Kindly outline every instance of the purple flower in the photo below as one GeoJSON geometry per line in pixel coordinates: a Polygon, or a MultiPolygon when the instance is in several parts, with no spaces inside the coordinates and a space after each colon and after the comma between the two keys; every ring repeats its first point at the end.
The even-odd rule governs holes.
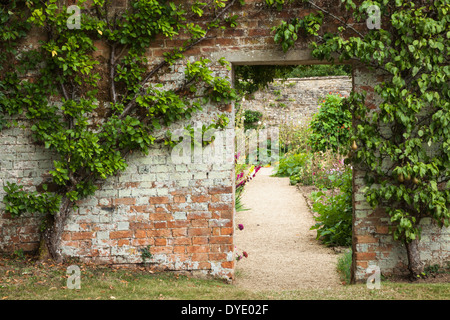
{"type": "Polygon", "coordinates": [[[244,228],[243,224],[239,224],[238,226],[239,230],[243,230],[244,228]]]}

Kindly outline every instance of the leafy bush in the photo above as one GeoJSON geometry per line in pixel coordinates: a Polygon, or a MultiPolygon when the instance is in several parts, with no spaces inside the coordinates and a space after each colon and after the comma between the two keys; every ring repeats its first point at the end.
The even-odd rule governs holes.
{"type": "Polygon", "coordinates": [[[331,152],[317,152],[313,153],[306,153],[288,154],[281,158],[275,176],[290,178],[290,183],[294,185],[299,183],[306,186],[313,185],[320,189],[325,188],[332,188],[335,180],[340,178],[344,171],[344,164],[342,160],[338,160],[335,154],[331,152]]]}
{"type": "Polygon", "coordinates": [[[287,153],[299,153],[306,152],[311,150],[309,142],[309,138],[310,130],[308,125],[305,125],[310,121],[307,119],[302,119],[303,123],[295,124],[292,123],[288,124],[281,124],[279,128],[279,136],[280,154],[287,153]]]}
{"type": "Polygon", "coordinates": [[[251,129],[255,129],[258,127],[257,122],[261,120],[262,116],[262,113],[259,111],[249,110],[245,110],[244,113],[244,129],[246,130],[251,129]]]}
{"type": "Polygon", "coordinates": [[[317,222],[310,230],[317,230],[317,239],[320,239],[325,245],[334,246],[347,246],[351,245],[352,227],[352,172],[348,167],[344,174],[341,175],[339,179],[335,179],[333,183],[333,188],[339,188],[340,194],[328,196],[322,191],[312,192],[313,206],[313,211],[319,214],[314,218],[317,222]]]}
{"type": "Polygon", "coordinates": [[[349,249],[341,255],[338,259],[337,268],[341,278],[344,284],[350,284],[351,278],[351,273],[352,255],[352,251],[353,250],[349,249]]]}
{"type": "Polygon", "coordinates": [[[321,102],[319,110],[313,117],[310,124],[311,132],[309,139],[313,151],[322,151],[331,150],[337,152],[347,151],[350,137],[350,132],[352,117],[350,111],[344,109],[342,102],[343,98],[338,94],[330,94],[321,102]]]}
{"type": "Polygon", "coordinates": [[[333,159],[329,159],[329,162],[325,163],[322,168],[318,168],[318,170],[314,174],[315,177],[314,181],[314,185],[319,189],[325,189],[323,188],[330,189],[335,187],[336,181],[340,181],[342,179],[342,175],[345,174],[344,160],[333,161],[333,159]]]}

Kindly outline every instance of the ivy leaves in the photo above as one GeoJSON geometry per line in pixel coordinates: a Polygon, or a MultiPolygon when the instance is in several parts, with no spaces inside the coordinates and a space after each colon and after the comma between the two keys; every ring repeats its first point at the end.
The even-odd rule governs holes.
{"type": "MultiPolygon", "coordinates": [[[[185,69],[185,79],[181,79],[179,87],[169,89],[161,84],[152,84],[165,72],[172,72],[165,66],[171,66],[185,58],[183,53],[205,37],[208,30],[226,24],[237,25],[236,16],[225,18],[224,12],[231,6],[225,0],[215,1],[211,4],[196,1],[189,12],[180,5],[158,0],[131,1],[126,12],[115,12],[113,20],[104,6],[104,1],[98,0],[92,2],[78,1],[81,10],[80,29],[66,27],[70,14],[66,7],[58,8],[55,0],[45,2],[29,0],[24,15],[19,15],[15,1],[8,5],[14,17],[21,16],[23,22],[11,26],[11,33],[3,29],[11,53],[15,53],[14,40],[22,35],[32,24],[37,28],[45,28],[48,39],[39,46],[15,56],[17,68],[24,75],[31,70],[36,80],[24,83],[14,71],[0,78],[0,86],[5,89],[0,96],[1,112],[11,114],[24,113],[30,122],[33,139],[57,154],[53,169],[49,171],[54,183],[60,187],[57,193],[31,193],[23,191],[20,186],[12,185],[4,190],[9,194],[4,199],[8,210],[15,215],[33,211],[55,213],[62,196],[74,202],[94,193],[99,182],[127,168],[126,157],[129,153],[137,151],[147,153],[150,146],[161,139],[156,136],[162,129],[176,122],[188,119],[206,103],[228,103],[238,97],[227,79],[214,76],[211,70],[211,61],[204,59],[194,62],[189,62],[185,69]],[[181,46],[165,53],[163,61],[153,67],[146,50],[157,39],[172,39],[182,33],[190,38],[181,46]],[[213,17],[205,27],[186,21],[191,13],[201,16],[213,17]],[[97,58],[102,54],[104,59],[106,50],[109,54],[107,63],[97,58]]],[[[204,128],[222,128],[228,123],[226,118],[220,117],[218,122],[204,128]]],[[[6,22],[14,20],[8,12],[0,11],[0,19],[6,22]]],[[[222,58],[218,63],[226,68],[226,62],[222,58]]],[[[173,145],[168,134],[168,144],[173,145]]]]}
{"type": "MultiPolygon", "coordinates": [[[[367,92],[352,92],[346,103],[354,115],[355,123],[351,139],[356,146],[350,160],[367,172],[367,200],[373,207],[380,206],[385,208],[395,228],[394,235],[396,239],[408,242],[420,238],[419,222],[422,217],[432,217],[438,224],[448,226],[450,221],[449,205],[450,201],[450,128],[449,54],[450,40],[448,11],[450,6],[446,1],[437,1],[425,7],[417,1],[399,1],[393,3],[386,1],[376,2],[383,16],[389,18],[383,21],[383,28],[378,30],[368,30],[356,37],[343,37],[343,32],[351,26],[345,25],[339,27],[337,33],[320,36],[318,42],[311,42],[312,55],[321,60],[333,61],[336,53],[341,62],[353,60],[362,62],[369,70],[375,70],[383,78],[370,95],[376,94],[379,101],[375,109],[367,103],[367,92]]],[[[308,15],[303,19],[294,19],[275,28],[275,42],[280,43],[284,52],[293,46],[296,39],[301,33],[319,36],[316,26],[322,24],[318,15],[316,22],[308,15]]],[[[348,10],[352,10],[355,21],[363,21],[368,18],[366,10],[374,1],[364,1],[356,6],[352,0],[346,0],[342,3],[348,10]]]]}
{"type": "MultiPolygon", "coordinates": [[[[45,214],[49,213],[54,214],[59,211],[59,206],[61,197],[51,192],[45,192],[41,193],[35,192],[27,192],[23,190],[23,187],[13,183],[8,182],[3,188],[6,193],[3,201],[5,204],[5,211],[10,213],[14,218],[26,212],[36,212],[41,214],[45,214]]],[[[44,190],[48,187],[44,186],[44,190]]]]}

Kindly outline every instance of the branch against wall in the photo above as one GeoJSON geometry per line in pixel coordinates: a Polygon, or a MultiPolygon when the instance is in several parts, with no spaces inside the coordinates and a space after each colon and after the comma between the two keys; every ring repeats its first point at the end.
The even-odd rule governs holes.
{"type": "MultiPolygon", "coordinates": [[[[30,192],[16,181],[7,185],[3,199],[7,212],[17,217],[27,212],[38,212],[45,216],[40,227],[43,233],[41,253],[58,261],[62,259],[60,247],[61,237],[67,220],[80,200],[94,194],[100,185],[127,167],[127,156],[134,152],[146,153],[155,144],[161,142],[172,145],[171,135],[162,136],[158,133],[175,123],[188,119],[206,104],[227,105],[237,97],[228,80],[214,74],[213,65],[217,64],[219,68],[228,68],[227,61],[212,62],[205,58],[186,62],[184,54],[205,40],[214,32],[230,26],[229,10],[239,2],[222,0],[202,4],[196,0],[191,5],[151,1],[129,1],[127,10],[103,0],[79,1],[76,6],[67,7],[54,0],[45,2],[33,0],[26,2],[16,0],[0,6],[2,41],[0,59],[2,67],[0,104],[2,113],[10,117],[25,117],[30,124],[34,142],[57,154],[53,168],[47,173],[51,178],[36,191],[30,192]],[[171,72],[171,65],[185,63],[185,72],[175,86],[165,86],[164,75],[171,72]],[[182,39],[179,44],[159,57],[147,56],[147,48],[176,39],[182,39]],[[30,32],[46,39],[41,43],[20,51],[30,32]]],[[[221,116],[212,126],[217,129],[227,127],[228,120],[221,116]]],[[[3,121],[2,126],[14,125],[3,121]]]]}

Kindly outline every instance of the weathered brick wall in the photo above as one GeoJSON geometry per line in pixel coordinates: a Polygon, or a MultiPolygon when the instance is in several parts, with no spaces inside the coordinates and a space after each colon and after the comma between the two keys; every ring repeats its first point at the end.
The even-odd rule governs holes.
{"type": "MultiPolygon", "coordinates": [[[[107,180],[93,196],[77,203],[78,208],[67,222],[62,239],[61,249],[64,256],[79,258],[83,261],[111,264],[134,264],[143,262],[142,250],[149,248],[154,258],[146,261],[161,270],[186,270],[229,278],[233,275],[234,261],[233,226],[234,202],[234,186],[233,128],[234,118],[231,105],[221,106],[204,105],[201,113],[196,113],[191,120],[175,124],[170,128],[173,133],[187,124],[208,124],[220,114],[225,113],[230,117],[230,130],[225,131],[222,163],[209,162],[173,163],[172,158],[172,149],[160,144],[151,149],[148,155],[134,154],[129,157],[128,168],[117,176],[107,180]]],[[[53,168],[52,161],[56,158],[41,146],[33,145],[29,125],[24,119],[19,119],[18,125],[25,128],[6,129],[0,132],[1,147],[0,152],[0,185],[5,185],[7,181],[23,184],[27,190],[33,191],[49,177],[48,170],[53,168]]],[[[42,216],[29,213],[14,219],[2,210],[0,238],[0,252],[11,252],[15,250],[34,251],[39,247],[39,227],[42,216]]],[[[183,80],[183,62],[173,66],[171,71],[160,80],[169,87],[183,80]]],[[[215,76],[230,77],[230,71],[224,68],[216,68],[215,76]]],[[[5,195],[1,189],[0,200],[5,195]]],[[[0,210],[5,207],[1,202],[0,210]]]]}
{"type": "Polygon", "coordinates": [[[262,121],[269,126],[285,124],[297,124],[302,121],[304,122],[312,117],[318,110],[320,100],[327,96],[330,93],[348,96],[352,89],[352,82],[351,77],[343,76],[328,76],[324,77],[295,78],[284,80],[277,80],[270,84],[265,89],[256,91],[252,96],[241,103],[242,110],[250,110],[259,111],[263,114],[262,121]]]}
{"type": "MultiPolygon", "coordinates": [[[[133,155],[127,170],[118,176],[108,180],[95,195],[79,203],[79,208],[67,224],[63,238],[62,249],[64,254],[99,263],[125,264],[142,262],[141,251],[149,245],[155,263],[162,268],[206,273],[231,279],[234,271],[234,168],[232,164],[194,164],[180,165],[172,162],[169,149],[161,146],[151,150],[149,156],[133,155]]],[[[293,7],[280,12],[265,8],[264,0],[247,2],[241,23],[236,28],[217,31],[186,54],[190,60],[205,57],[215,60],[223,56],[233,64],[310,64],[319,62],[312,58],[305,42],[299,42],[296,48],[285,54],[274,43],[270,28],[286,17],[301,17],[312,11],[306,7],[293,7]]],[[[379,265],[382,272],[393,272],[404,263],[404,251],[397,243],[393,243],[387,232],[387,217],[367,207],[363,199],[361,174],[357,173],[355,177],[354,226],[354,274],[357,281],[366,280],[365,268],[370,265],[379,265]]],[[[17,127],[0,131],[0,185],[4,186],[8,180],[26,185],[31,191],[47,179],[46,173],[52,166],[52,154],[31,142],[30,132],[17,127]]],[[[31,213],[14,220],[3,211],[4,205],[0,202],[0,252],[11,252],[20,248],[28,251],[38,248],[39,217],[31,213]]],[[[430,232],[425,232],[422,241],[422,246],[425,250],[422,257],[444,261],[449,256],[449,238],[447,230],[440,233],[435,228],[430,232]]],[[[179,44],[182,39],[170,40],[157,39],[152,47],[148,48],[148,56],[153,63],[159,63],[162,53],[179,44]]],[[[209,122],[220,112],[226,112],[233,122],[234,106],[205,106],[205,110],[195,116],[194,120],[209,122]]],[[[378,80],[366,72],[355,71],[353,88],[358,90],[372,88],[378,80]]],[[[169,74],[162,79],[168,84],[181,80],[182,64],[174,66],[169,74]]],[[[323,0],[324,7],[338,15],[336,2],[323,0]]],[[[232,79],[232,71],[218,68],[215,74],[232,79]]],[[[108,48],[97,42],[99,55],[108,56],[108,48]]],[[[28,44],[37,45],[36,39],[44,36],[37,34],[28,40],[28,44]]],[[[230,14],[242,14],[242,8],[236,4],[230,14]]],[[[333,21],[326,21],[325,25],[331,31],[334,26],[333,21]]],[[[27,122],[19,119],[19,125],[29,126],[27,122]]],[[[361,23],[355,28],[365,28],[365,24],[361,23]]],[[[127,1],[117,1],[123,7],[127,1]]],[[[0,201],[5,193],[0,189],[0,201]]]]}
{"type": "MultiPolygon", "coordinates": [[[[365,200],[364,189],[364,172],[354,168],[353,175],[353,206],[354,210],[353,223],[353,239],[352,243],[353,257],[352,273],[356,281],[364,281],[373,271],[373,267],[379,267],[382,274],[387,275],[399,275],[406,274],[408,262],[404,244],[395,240],[389,230],[390,225],[390,218],[383,208],[373,210],[365,200]]],[[[420,224],[422,232],[419,244],[421,261],[426,265],[437,264],[443,266],[450,260],[450,228],[440,228],[429,218],[423,218],[420,224]]],[[[353,78],[355,92],[367,91],[366,103],[374,110],[381,100],[374,92],[373,88],[376,83],[383,81],[382,74],[371,72],[365,69],[356,69],[353,78]]]]}

